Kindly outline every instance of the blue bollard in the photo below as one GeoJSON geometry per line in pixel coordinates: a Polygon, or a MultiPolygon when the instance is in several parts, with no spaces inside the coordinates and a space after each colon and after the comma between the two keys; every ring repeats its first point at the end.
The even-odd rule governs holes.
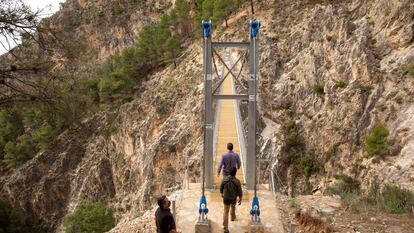
{"type": "Polygon", "coordinates": [[[251,37],[256,38],[258,34],[260,26],[260,21],[259,21],[255,19],[251,20],[250,21],[250,31],[251,37]]]}
{"type": "Polygon", "coordinates": [[[259,223],[260,223],[260,208],[259,201],[256,195],[253,199],[252,204],[252,209],[250,210],[250,214],[252,219],[252,223],[256,224],[259,223]]]}
{"type": "Polygon", "coordinates": [[[207,21],[202,20],[204,21],[202,21],[203,32],[203,36],[206,38],[208,38],[210,35],[211,30],[212,26],[211,20],[207,21]]]}
{"type": "Polygon", "coordinates": [[[204,222],[206,220],[205,217],[205,216],[208,212],[207,204],[206,199],[206,198],[203,194],[200,200],[199,211],[199,220],[200,222],[204,222]]]}

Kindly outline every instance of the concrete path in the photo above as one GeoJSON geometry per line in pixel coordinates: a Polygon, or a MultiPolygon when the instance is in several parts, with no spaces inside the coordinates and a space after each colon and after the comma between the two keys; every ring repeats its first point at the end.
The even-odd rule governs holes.
{"type": "MultiPolygon", "coordinates": [[[[200,184],[191,183],[188,190],[185,190],[177,202],[177,214],[176,218],[178,230],[184,233],[194,233],[196,223],[198,219],[198,210],[199,200],[201,196],[201,188],[200,184]]],[[[261,217],[266,233],[284,233],[282,219],[272,193],[266,190],[265,186],[260,186],[258,194],[261,210],[261,217]]],[[[223,206],[222,199],[218,190],[208,190],[206,193],[207,203],[209,210],[208,219],[210,219],[212,224],[212,233],[219,233],[223,232],[222,226],[223,214],[223,206]]],[[[250,219],[249,213],[251,208],[251,203],[253,195],[253,192],[244,190],[244,194],[242,204],[236,207],[237,220],[234,222],[229,221],[229,229],[231,233],[243,233],[248,232],[248,226],[250,219]]]]}

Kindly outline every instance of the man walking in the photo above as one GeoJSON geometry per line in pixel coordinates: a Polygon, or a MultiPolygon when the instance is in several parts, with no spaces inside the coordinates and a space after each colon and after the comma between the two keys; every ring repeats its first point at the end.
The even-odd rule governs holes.
{"type": "Polygon", "coordinates": [[[241,166],[240,158],[238,154],[233,152],[233,145],[232,143],[228,143],[227,146],[228,152],[222,155],[221,159],[218,166],[217,175],[220,176],[220,173],[223,168],[223,177],[228,176],[231,168],[236,168],[236,173],[238,168],[239,170],[241,166]]]}
{"type": "Polygon", "coordinates": [[[155,216],[155,220],[157,229],[157,233],[178,233],[176,229],[175,221],[171,212],[170,207],[171,203],[166,196],[162,196],[162,197],[158,199],[157,203],[159,207],[156,211],[155,216]]]}
{"type": "Polygon", "coordinates": [[[237,200],[237,196],[239,199],[238,198],[238,203],[240,206],[242,199],[242,189],[240,181],[235,177],[237,170],[234,166],[230,169],[230,173],[229,176],[224,177],[220,186],[220,192],[223,199],[224,207],[223,221],[223,225],[224,233],[229,233],[228,227],[228,223],[229,211],[230,209],[231,217],[231,221],[236,221],[235,207],[237,200]]]}

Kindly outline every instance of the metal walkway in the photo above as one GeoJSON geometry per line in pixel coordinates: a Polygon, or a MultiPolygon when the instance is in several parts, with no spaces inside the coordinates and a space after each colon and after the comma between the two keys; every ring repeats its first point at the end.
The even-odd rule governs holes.
{"type": "MultiPolygon", "coordinates": [[[[217,120],[218,132],[216,142],[217,140],[215,155],[214,167],[216,172],[219,163],[223,153],[227,152],[226,146],[229,142],[233,143],[234,148],[233,151],[241,156],[240,149],[239,137],[236,122],[236,100],[219,100],[218,107],[217,111],[219,116],[217,120]]],[[[234,94],[233,79],[227,78],[222,85],[221,94],[234,94]]],[[[244,176],[244,172],[242,168],[238,170],[236,177],[243,183],[245,183],[244,176]]],[[[214,186],[219,187],[222,178],[215,175],[214,180],[214,186]]],[[[243,164],[242,156],[240,158],[243,164]]]]}

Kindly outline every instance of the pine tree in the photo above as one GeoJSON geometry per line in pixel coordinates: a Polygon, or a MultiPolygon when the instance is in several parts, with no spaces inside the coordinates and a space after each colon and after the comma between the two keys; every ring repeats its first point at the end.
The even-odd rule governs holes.
{"type": "Polygon", "coordinates": [[[174,26],[180,35],[187,37],[191,35],[191,26],[190,11],[190,7],[186,0],[178,0],[175,2],[175,6],[171,13],[172,17],[174,16],[175,21],[174,19],[175,24],[174,26]]]}
{"type": "Polygon", "coordinates": [[[208,20],[212,18],[214,10],[214,0],[204,0],[202,4],[202,14],[203,20],[208,20]]]}
{"type": "Polygon", "coordinates": [[[174,66],[176,69],[176,59],[178,56],[180,52],[180,40],[175,37],[169,37],[166,41],[164,45],[165,53],[164,52],[164,57],[166,60],[167,61],[172,61],[174,62],[174,66]]]}
{"type": "Polygon", "coordinates": [[[231,13],[232,7],[234,5],[234,1],[232,0],[220,1],[222,0],[218,0],[214,1],[213,15],[213,19],[216,24],[218,24],[223,20],[225,20],[226,28],[228,25],[228,24],[227,20],[230,13],[231,13]]]}
{"type": "Polygon", "coordinates": [[[158,46],[157,45],[155,41],[154,37],[156,37],[157,30],[157,26],[155,25],[148,25],[143,27],[139,34],[139,37],[137,43],[137,55],[140,60],[149,67],[152,67],[157,60],[159,56],[156,51],[158,46]]]}

